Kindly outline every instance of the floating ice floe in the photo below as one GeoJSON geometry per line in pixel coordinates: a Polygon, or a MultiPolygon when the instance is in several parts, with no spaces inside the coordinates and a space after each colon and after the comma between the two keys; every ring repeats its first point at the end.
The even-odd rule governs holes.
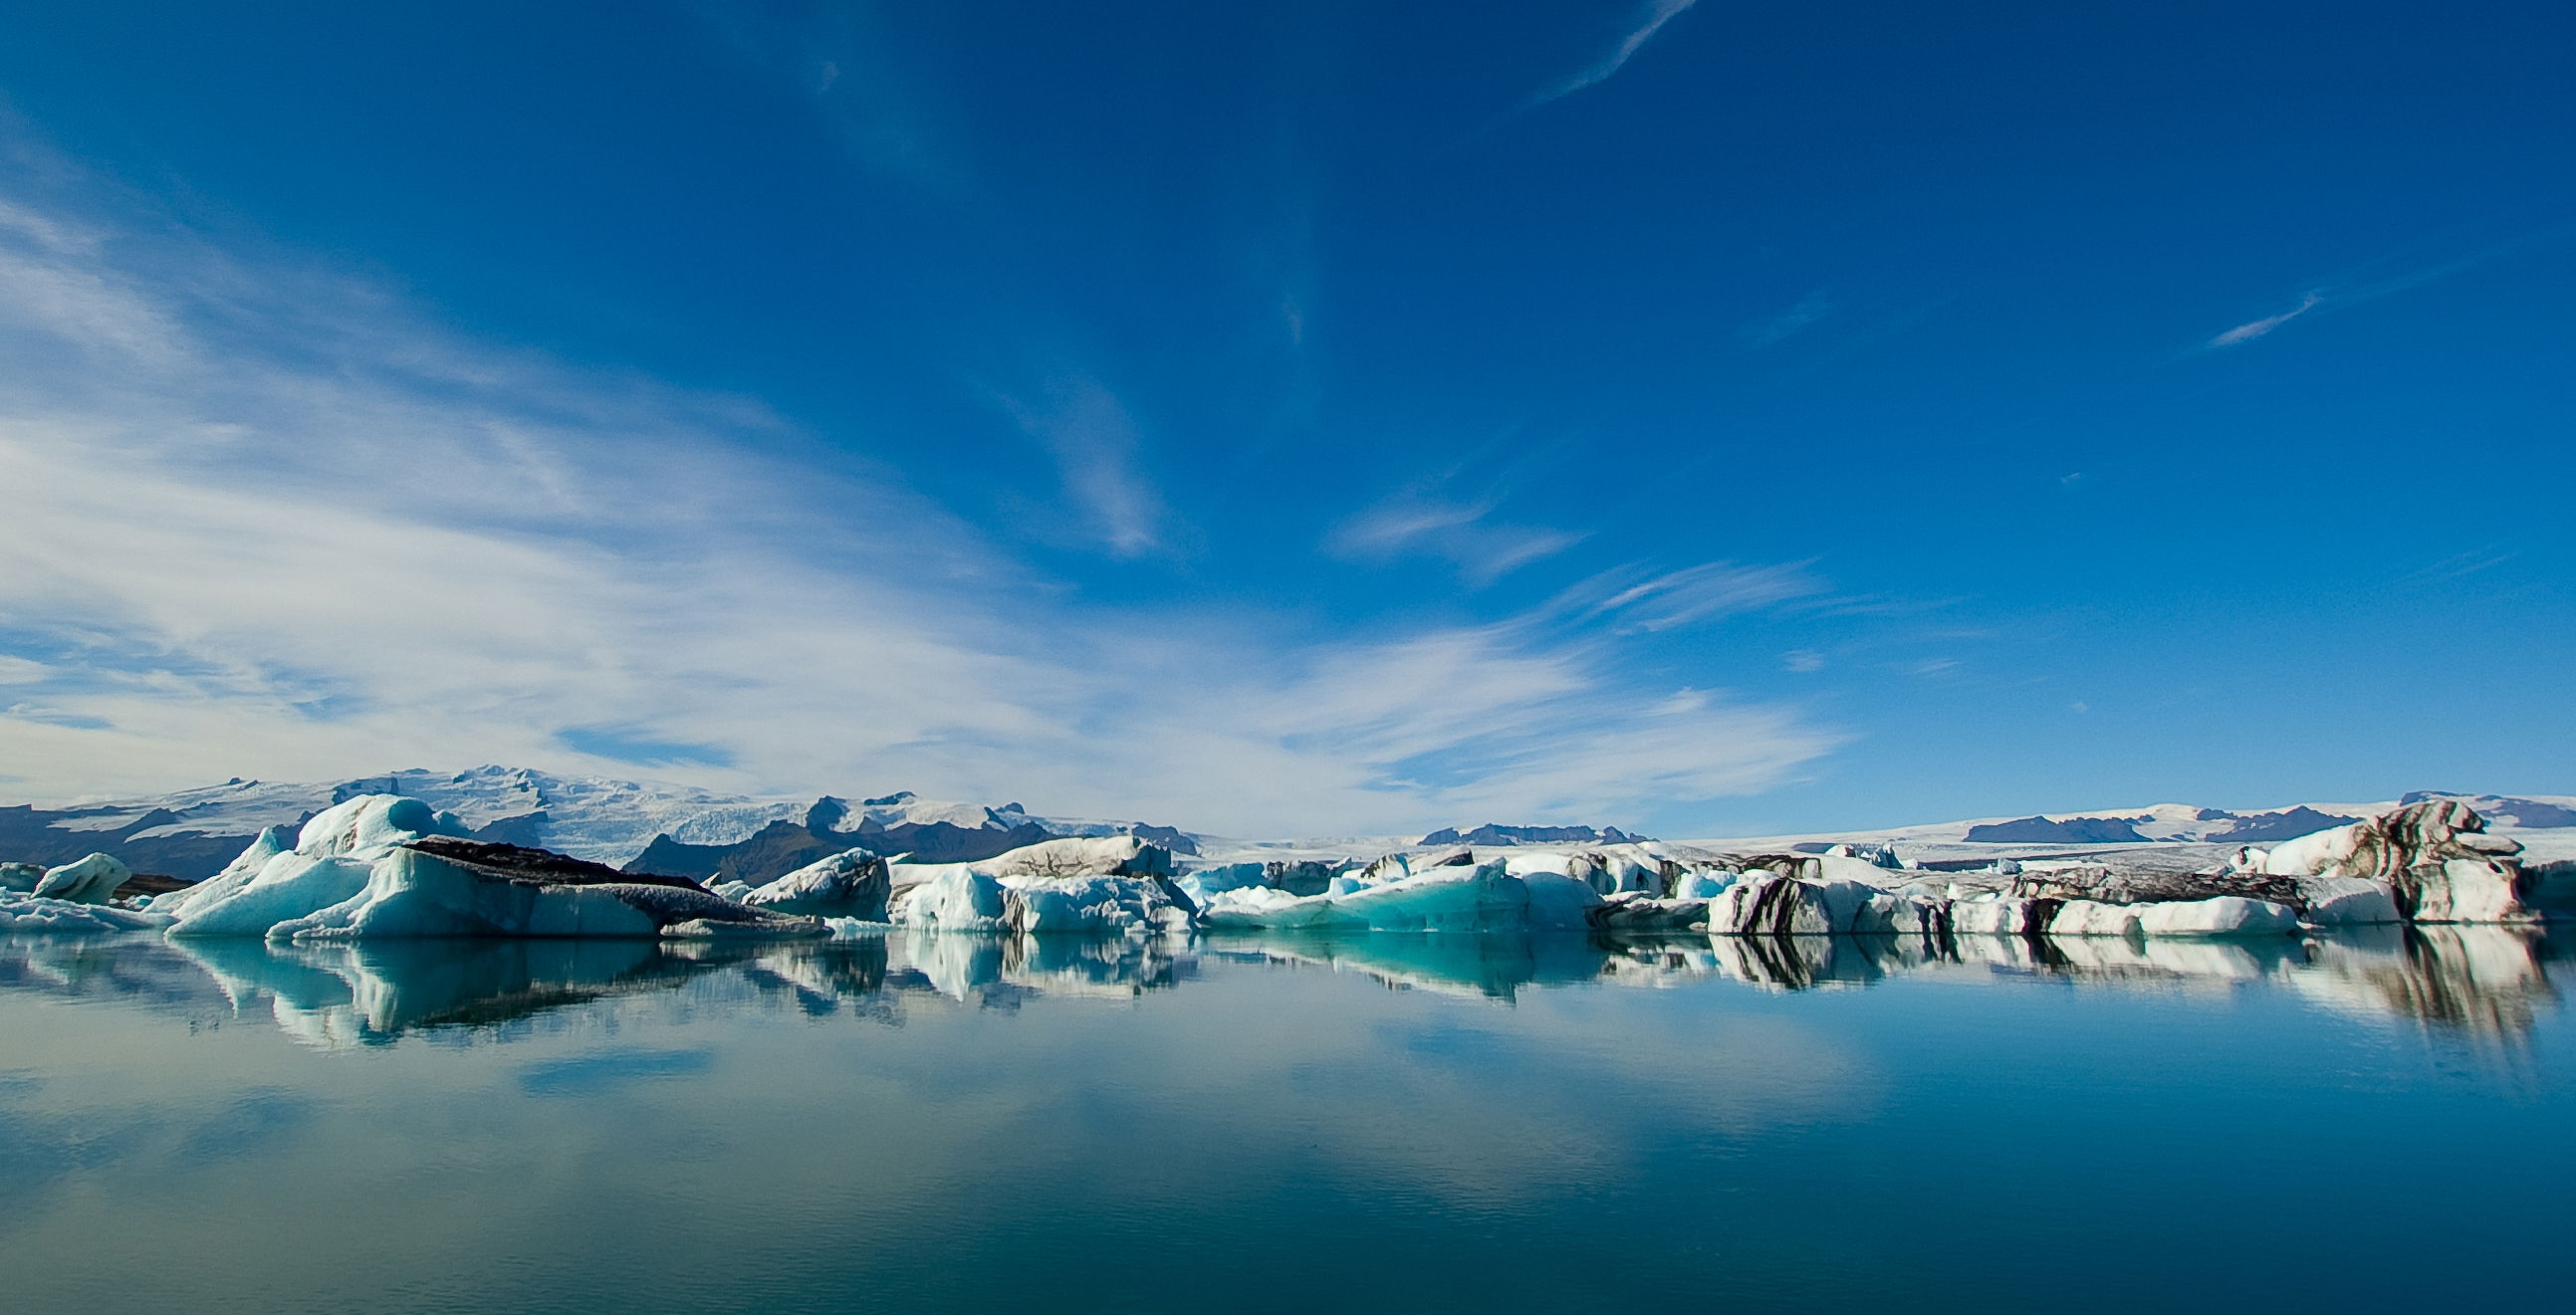
{"type": "Polygon", "coordinates": [[[83,933],[130,931],[166,926],[171,920],[165,915],[98,904],[81,903],[35,896],[0,895],[0,931],[12,932],[83,933]]]}

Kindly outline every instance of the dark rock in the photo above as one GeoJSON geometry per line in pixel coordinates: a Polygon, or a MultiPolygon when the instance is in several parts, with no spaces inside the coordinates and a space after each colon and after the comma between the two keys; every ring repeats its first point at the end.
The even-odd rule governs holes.
{"type": "Polygon", "coordinates": [[[2308,904],[2298,881],[2291,877],[2253,873],[2213,872],[2116,871],[2108,867],[2086,866],[2015,876],[2004,893],[2016,899],[2083,900],[2122,905],[2179,901],[2196,901],[2230,895],[2267,901],[2304,911],[2308,904]]]}
{"type": "Polygon", "coordinates": [[[1271,862],[1265,866],[1264,884],[1297,896],[1305,897],[1324,894],[1339,867],[1320,861],[1309,860],[1296,862],[1271,862]]]}
{"type": "Polygon", "coordinates": [[[549,885],[654,885],[696,891],[705,889],[699,882],[683,877],[620,870],[546,850],[495,842],[430,836],[407,842],[403,847],[450,861],[487,877],[526,884],[549,885]]]}

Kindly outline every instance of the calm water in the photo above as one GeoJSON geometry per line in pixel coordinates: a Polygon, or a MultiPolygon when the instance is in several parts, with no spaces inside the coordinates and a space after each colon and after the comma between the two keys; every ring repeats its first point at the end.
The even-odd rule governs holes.
{"type": "Polygon", "coordinates": [[[2430,1305],[2564,1307],[2576,1087],[2558,946],[2483,928],[2266,946],[1996,943],[1962,961],[1910,962],[1853,942],[1747,945],[1468,938],[1249,939],[1143,946],[927,939],[669,953],[651,944],[441,943],[319,951],[122,939],[0,939],[0,1305],[11,1311],[1603,1310],[1736,1309],[2416,1310],[2430,1305]]]}

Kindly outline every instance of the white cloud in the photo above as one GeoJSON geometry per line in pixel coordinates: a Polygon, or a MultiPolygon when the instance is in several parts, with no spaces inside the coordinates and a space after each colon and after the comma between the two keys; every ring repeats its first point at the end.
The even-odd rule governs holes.
{"type": "Polygon", "coordinates": [[[1629,629],[1654,632],[1826,595],[1829,585],[1810,571],[1811,563],[1749,565],[1720,560],[1656,575],[1633,584],[1619,585],[1619,575],[1601,576],[1577,588],[1574,595],[1598,597],[1586,610],[1588,616],[1614,616],[1629,629]]]}
{"type": "Polygon", "coordinates": [[[1697,0],[1648,0],[1632,25],[1611,51],[1598,61],[1540,95],[1536,103],[1543,104],[1605,81],[1616,74],[1668,23],[1695,4],[1697,0]]]}
{"type": "Polygon", "coordinates": [[[2268,335],[2283,325],[2309,312],[2322,303],[2323,297],[2320,292],[2312,291],[2303,296],[2298,305],[2287,311],[2238,325],[2213,337],[2204,345],[2209,348],[2219,348],[2237,345],[2268,335]]]}
{"type": "Polygon", "coordinates": [[[1135,424],[1123,404],[1097,381],[1077,374],[1051,380],[1040,403],[1004,397],[1001,402],[1030,436],[1042,442],[1056,461],[1066,500],[1086,522],[1089,536],[1116,557],[1139,557],[1163,546],[1159,529],[1169,514],[1158,492],[1137,467],[1138,437],[1135,424]]]}
{"type": "MultiPolygon", "coordinates": [[[[243,775],[296,780],[496,760],[566,770],[633,771],[633,764],[577,752],[565,734],[607,726],[632,739],[707,747],[712,764],[683,773],[714,787],[1018,798],[1061,812],[1150,817],[1241,834],[1400,829],[1465,814],[1622,820],[1677,802],[1764,788],[1832,743],[1785,712],[1625,680],[1607,643],[1567,637],[1558,617],[1483,628],[1388,627],[1362,641],[1305,642],[1250,630],[1287,621],[1077,608],[979,532],[872,464],[815,442],[751,402],[599,377],[461,340],[406,313],[378,289],[307,270],[260,265],[20,207],[0,223],[0,345],[29,366],[0,373],[0,613],[11,701],[28,712],[0,720],[0,773],[29,798],[162,789],[243,775]]],[[[1076,384],[1029,414],[1063,461],[1068,492],[1112,550],[1150,547],[1157,504],[1118,474],[1133,429],[1106,390],[1076,384]]],[[[1671,583],[1622,607],[1687,612],[1701,595],[1671,583]]]]}
{"type": "Polygon", "coordinates": [[[1482,587],[1521,567],[1564,551],[1585,538],[1585,533],[1564,528],[1496,523],[1487,519],[1496,508],[1491,501],[1468,503],[1405,494],[1368,509],[1336,526],[1326,537],[1325,549],[1345,559],[1383,561],[1410,554],[1425,554],[1449,561],[1469,583],[1482,587]]]}

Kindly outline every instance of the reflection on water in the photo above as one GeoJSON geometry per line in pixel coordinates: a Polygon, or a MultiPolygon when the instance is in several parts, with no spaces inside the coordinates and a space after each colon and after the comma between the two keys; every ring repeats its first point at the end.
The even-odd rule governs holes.
{"type": "Polygon", "coordinates": [[[2559,1001],[2548,963],[2561,952],[2540,930],[2491,926],[2391,927],[2242,940],[2007,937],[1666,937],[1245,933],[1206,937],[976,936],[915,931],[841,941],[761,943],[628,940],[430,940],[315,946],[138,937],[0,937],[0,986],[69,994],[112,995],[177,1004],[221,998],[231,1018],[265,1017],[303,1043],[332,1048],[382,1043],[411,1032],[463,1028],[505,1037],[516,1024],[601,998],[664,990],[723,969],[753,994],[784,997],[809,1016],[867,1007],[870,998],[923,991],[986,1008],[1012,1008],[1033,995],[1117,998],[1184,987],[1200,976],[1200,960],[1357,972],[1391,986],[1512,1001],[1525,989],[1589,984],[1654,988],[1710,979],[1777,991],[1862,987],[1907,974],[2005,973],[2105,989],[2146,986],[2276,987],[2342,1010],[2407,1018],[2436,1029],[2513,1039],[2559,1001]]]}
{"type": "Polygon", "coordinates": [[[1243,935],[1126,940],[919,935],[810,944],[452,941],[304,947],[122,937],[0,938],[0,1285],[10,1310],[533,1312],[1129,1311],[1215,1304],[1248,1311],[1986,1310],[2000,1291],[2079,1294],[2087,1310],[2547,1308],[2562,1282],[2523,1220],[2549,1217],[2576,1171],[2576,1079],[2550,939],[2500,928],[2417,928],[2266,942],[1243,935]]]}

